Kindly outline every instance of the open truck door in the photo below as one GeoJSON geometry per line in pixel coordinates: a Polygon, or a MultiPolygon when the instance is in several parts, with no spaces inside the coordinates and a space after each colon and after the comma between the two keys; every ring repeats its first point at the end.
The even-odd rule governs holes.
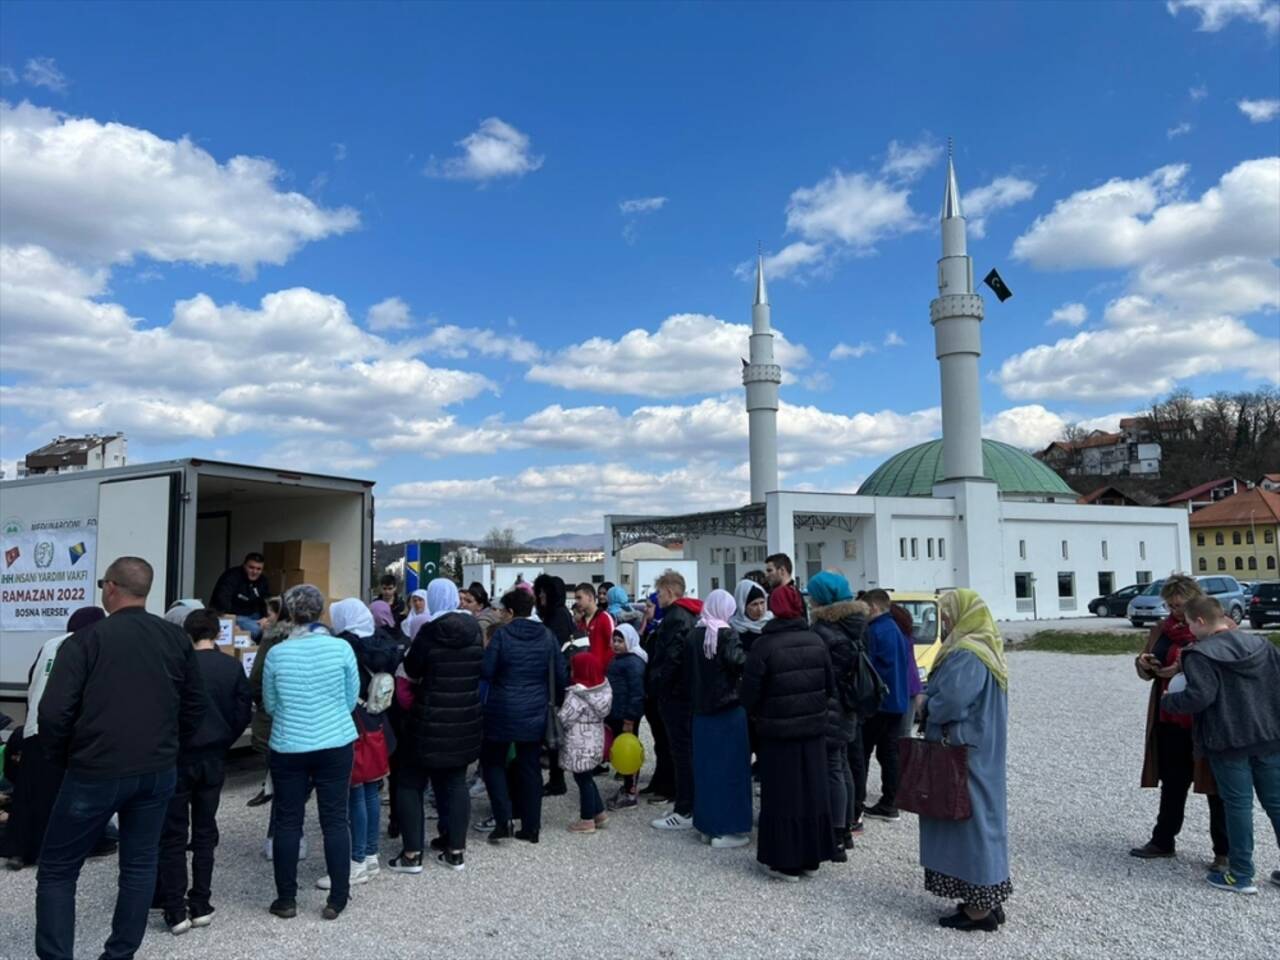
{"type": "Polygon", "coordinates": [[[147,598],[146,610],[161,616],[177,598],[180,567],[178,524],[180,520],[181,475],[177,471],[150,476],[105,480],[99,484],[98,498],[97,551],[95,585],[95,603],[101,605],[101,590],[96,588],[96,581],[101,580],[112,561],[121,556],[140,557],[150,563],[154,571],[153,586],[147,598]]]}

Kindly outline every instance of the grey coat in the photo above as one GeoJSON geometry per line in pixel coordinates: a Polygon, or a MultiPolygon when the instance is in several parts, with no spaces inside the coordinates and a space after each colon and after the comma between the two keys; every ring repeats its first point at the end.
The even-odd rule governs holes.
{"type": "Polygon", "coordinates": [[[945,729],[952,743],[967,744],[969,783],[972,817],[965,821],[946,821],[920,816],[920,858],[923,867],[980,886],[993,886],[1010,879],[1008,847],[1006,769],[1007,719],[1007,697],[985,665],[973,654],[962,649],[946,658],[928,678],[926,740],[941,741],[945,729]]]}
{"type": "Polygon", "coordinates": [[[1237,631],[1224,631],[1209,636],[1185,648],[1180,658],[1187,685],[1182,691],[1166,694],[1161,700],[1165,711],[1194,715],[1193,736],[1197,754],[1236,758],[1262,755],[1280,751],[1280,649],[1262,637],[1237,631]]]}

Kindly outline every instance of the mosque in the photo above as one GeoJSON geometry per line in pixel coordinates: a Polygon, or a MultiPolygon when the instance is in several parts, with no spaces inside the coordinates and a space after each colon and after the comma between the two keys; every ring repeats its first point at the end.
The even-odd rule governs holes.
{"type": "Polygon", "coordinates": [[[776,422],[782,370],[774,361],[770,308],[762,259],[758,259],[749,354],[742,373],[749,416],[750,504],[720,511],[671,516],[605,516],[605,578],[619,583],[619,553],[638,542],[683,542],[685,559],[697,561],[697,587],[700,597],[718,586],[732,591],[742,572],[763,568],[766,556],[781,552],[792,557],[800,586],[822,569],[840,570],[856,588],[930,592],[964,586],[980,592],[998,619],[1045,619],[1087,615],[1088,600],[1133,583],[1143,583],[1192,566],[1187,512],[1178,509],[1079,504],[1076,493],[1050,467],[1015,447],[981,437],[980,362],[984,301],[975,288],[954,164],[949,156],[941,222],[942,254],[937,268],[939,296],[929,304],[941,382],[942,437],[895,454],[871,474],[855,494],[779,490],[776,422]]]}

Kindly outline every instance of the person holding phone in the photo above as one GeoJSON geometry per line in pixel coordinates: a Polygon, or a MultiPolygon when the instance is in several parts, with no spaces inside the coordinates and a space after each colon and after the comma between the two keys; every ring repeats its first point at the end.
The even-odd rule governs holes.
{"type": "Polygon", "coordinates": [[[1134,661],[1139,678],[1152,683],[1148,712],[1145,756],[1141,783],[1144,788],[1160,787],[1159,810],[1150,840],[1144,845],[1130,849],[1130,855],[1141,860],[1175,857],[1175,841],[1182,828],[1188,791],[1194,786],[1196,792],[1206,794],[1210,812],[1210,829],[1214,858],[1211,868],[1220,871],[1227,870],[1228,844],[1225,811],[1207,761],[1194,756],[1191,715],[1168,712],[1159,701],[1167,691],[1171,679],[1181,671],[1181,655],[1196,639],[1184,618],[1186,602],[1203,595],[1198,582],[1190,576],[1176,575],[1167,578],[1160,592],[1170,612],[1169,616],[1152,630],[1146,648],[1134,661]]]}

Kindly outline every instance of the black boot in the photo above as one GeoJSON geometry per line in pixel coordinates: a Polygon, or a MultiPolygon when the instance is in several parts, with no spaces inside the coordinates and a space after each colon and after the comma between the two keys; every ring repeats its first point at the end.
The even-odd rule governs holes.
{"type": "Polygon", "coordinates": [[[848,856],[844,847],[844,832],[841,830],[836,830],[834,834],[833,852],[830,858],[832,862],[839,863],[844,863],[848,861],[848,856]]]}

